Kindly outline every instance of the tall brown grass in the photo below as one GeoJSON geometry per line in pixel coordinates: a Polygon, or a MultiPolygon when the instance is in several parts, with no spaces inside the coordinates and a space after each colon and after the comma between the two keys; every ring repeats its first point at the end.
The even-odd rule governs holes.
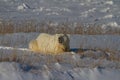
{"type": "Polygon", "coordinates": [[[120,28],[116,27],[111,27],[109,26],[105,28],[107,29],[104,29],[100,26],[102,25],[90,24],[85,25],[87,24],[77,23],[72,23],[68,22],[60,23],[56,24],[55,22],[39,22],[32,20],[27,20],[29,21],[20,22],[16,23],[11,21],[1,21],[0,26],[0,34],[12,33],[25,32],[25,33],[32,32],[44,32],[53,34],[54,33],[60,33],[75,34],[87,34],[91,35],[104,34],[120,34],[120,28]]]}

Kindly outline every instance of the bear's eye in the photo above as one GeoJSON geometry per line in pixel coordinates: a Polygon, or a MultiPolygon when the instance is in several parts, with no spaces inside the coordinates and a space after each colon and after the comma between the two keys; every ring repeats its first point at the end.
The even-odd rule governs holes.
{"type": "Polygon", "coordinates": [[[62,35],[61,37],[59,37],[58,41],[59,39],[59,43],[63,43],[64,41],[64,39],[62,35]]]}

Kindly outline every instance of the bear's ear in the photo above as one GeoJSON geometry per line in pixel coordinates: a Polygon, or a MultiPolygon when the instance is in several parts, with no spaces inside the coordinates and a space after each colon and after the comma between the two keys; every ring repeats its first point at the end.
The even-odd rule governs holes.
{"type": "Polygon", "coordinates": [[[58,39],[59,43],[61,43],[61,45],[64,41],[64,37],[62,36],[61,35],[58,39]]]}
{"type": "Polygon", "coordinates": [[[67,38],[70,38],[70,34],[65,34],[69,37],[67,38]]]}
{"type": "Polygon", "coordinates": [[[70,34],[63,34],[64,37],[66,37],[70,38],[70,34]]]}
{"type": "Polygon", "coordinates": [[[63,38],[64,36],[64,41],[66,41],[70,39],[70,34],[64,34],[63,38]]]}

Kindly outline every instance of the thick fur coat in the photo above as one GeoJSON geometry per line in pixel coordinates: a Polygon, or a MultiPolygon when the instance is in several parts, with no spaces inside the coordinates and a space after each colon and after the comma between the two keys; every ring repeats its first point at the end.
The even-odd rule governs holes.
{"type": "Polygon", "coordinates": [[[68,51],[69,51],[69,44],[70,40],[69,42],[69,36],[65,34],[58,34],[52,35],[44,33],[42,33],[34,40],[30,41],[29,46],[30,49],[35,52],[39,52],[49,54],[57,54],[62,53],[68,51]]]}

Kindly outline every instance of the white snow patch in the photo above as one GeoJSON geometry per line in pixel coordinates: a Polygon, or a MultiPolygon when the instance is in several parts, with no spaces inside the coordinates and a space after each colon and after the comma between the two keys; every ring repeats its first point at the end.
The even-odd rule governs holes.
{"type": "Polygon", "coordinates": [[[59,13],[55,12],[50,12],[52,13],[48,13],[45,15],[59,15],[59,13]]]}
{"type": "Polygon", "coordinates": [[[86,11],[82,12],[80,17],[88,17],[88,14],[91,13],[95,12],[96,8],[91,8],[93,9],[90,9],[86,11]]]}
{"type": "Polygon", "coordinates": [[[95,8],[91,8],[93,9],[89,9],[88,12],[93,12],[97,9],[95,8]]]}
{"type": "Polygon", "coordinates": [[[88,14],[86,13],[80,13],[82,14],[78,17],[88,17],[88,14]]]}
{"type": "Polygon", "coordinates": [[[71,52],[72,56],[73,55],[77,54],[75,52],[71,52]]]}
{"type": "Polygon", "coordinates": [[[29,8],[29,6],[24,3],[23,3],[17,7],[17,10],[22,10],[22,11],[29,8]]]}
{"type": "Polygon", "coordinates": [[[49,70],[47,66],[48,65],[44,65],[44,70],[42,71],[42,75],[44,79],[45,80],[50,80],[53,76],[49,70]]]}
{"type": "Polygon", "coordinates": [[[31,51],[29,49],[25,48],[18,48],[10,47],[0,46],[0,49],[13,50],[18,50],[27,51],[31,51]]]}
{"type": "Polygon", "coordinates": [[[107,14],[109,15],[105,15],[102,19],[112,18],[115,17],[111,14],[107,14]]]}
{"type": "Polygon", "coordinates": [[[86,11],[81,13],[82,14],[87,14],[91,12],[93,12],[97,9],[95,8],[91,8],[93,9],[90,9],[86,11]]]}
{"type": "Polygon", "coordinates": [[[62,67],[59,63],[55,63],[56,70],[57,68],[58,70],[62,69],[62,67]]]}
{"type": "Polygon", "coordinates": [[[114,4],[113,1],[106,1],[105,4],[112,5],[114,4]]]}
{"type": "Polygon", "coordinates": [[[81,3],[78,5],[84,6],[85,4],[86,3],[81,3]]]}
{"type": "Polygon", "coordinates": [[[107,26],[114,27],[118,27],[120,26],[116,23],[118,22],[109,22],[107,23],[102,25],[101,28],[105,30],[104,31],[106,30],[107,26]]]}
{"type": "Polygon", "coordinates": [[[21,5],[17,7],[17,10],[24,10],[25,9],[23,5],[21,5]]]}
{"type": "Polygon", "coordinates": [[[72,59],[74,60],[78,59],[76,57],[76,55],[72,55],[72,59]]]}
{"type": "Polygon", "coordinates": [[[45,11],[49,11],[47,12],[53,11],[49,8],[46,8],[45,11]]]}
{"type": "Polygon", "coordinates": [[[46,8],[44,7],[40,7],[36,9],[33,9],[33,12],[37,12],[35,11],[41,12],[46,8]]]}
{"type": "Polygon", "coordinates": [[[61,8],[60,11],[72,12],[70,9],[66,8],[61,8]]]}
{"type": "Polygon", "coordinates": [[[52,23],[49,23],[50,26],[56,26],[60,25],[56,22],[52,23]]]}
{"type": "Polygon", "coordinates": [[[119,27],[118,26],[117,22],[110,22],[106,24],[108,25],[107,26],[115,27],[119,27]]]}
{"type": "Polygon", "coordinates": [[[106,12],[110,10],[110,8],[108,6],[107,8],[101,9],[100,12],[106,12]]]}

